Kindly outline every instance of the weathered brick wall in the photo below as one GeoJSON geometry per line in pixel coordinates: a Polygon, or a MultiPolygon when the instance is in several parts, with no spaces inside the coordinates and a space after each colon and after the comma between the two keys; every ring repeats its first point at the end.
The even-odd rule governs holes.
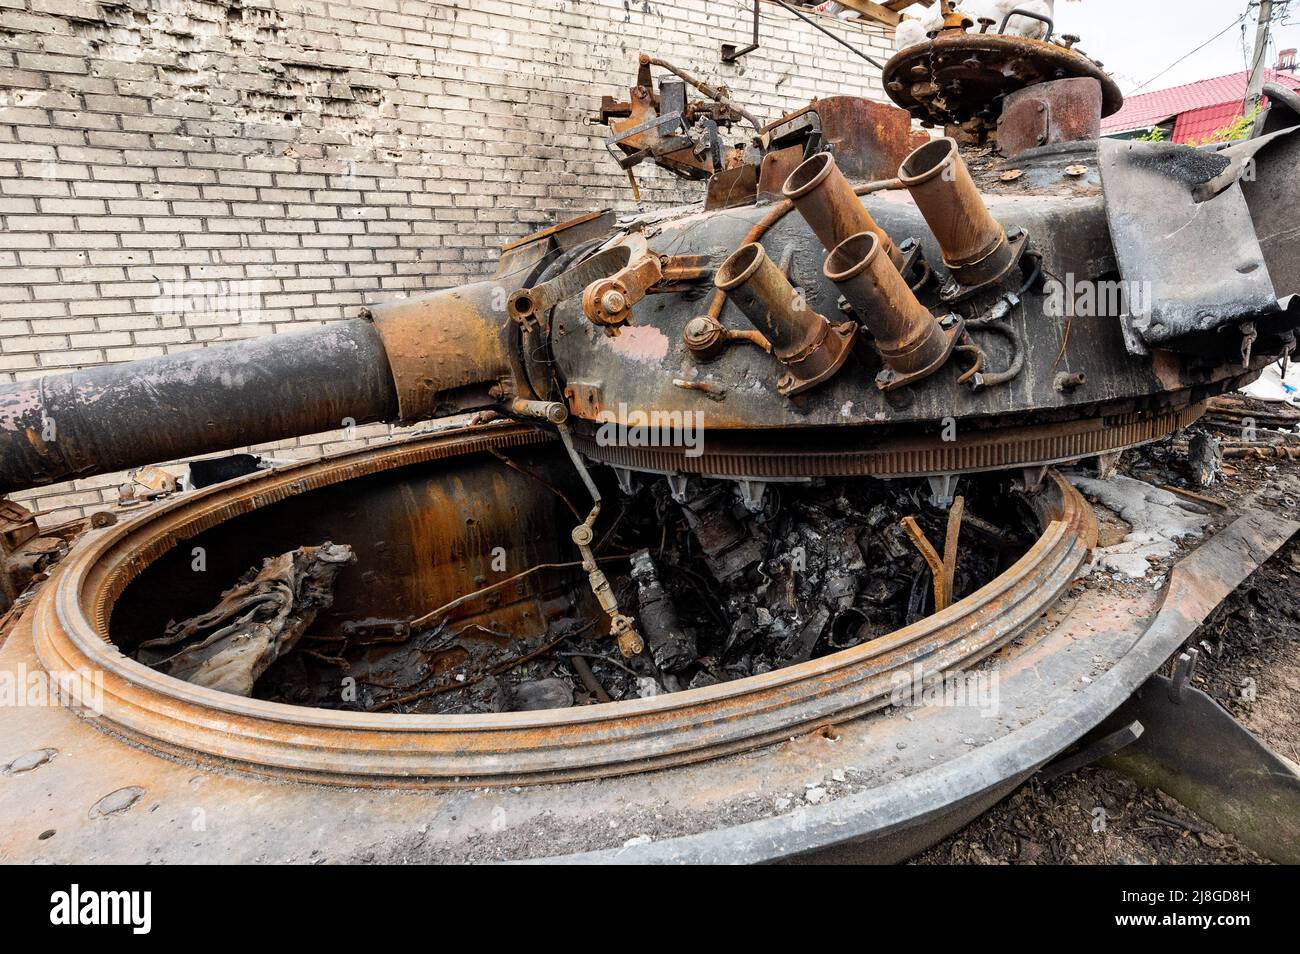
{"type": "MultiPolygon", "coordinates": [[[[462,283],[491,270],[498,244],[561,218],[599,207],[632,207],[627,181],[599,144],[603,128],[583,124],[603,94],[626,95],[639,50],[655,52],[706,78],[721,81],[758,113],[772,117],[830,91],[880,96],[872,67],[776,7],[764,10],[761,47],[733,67],[719,63],[721,41],[746,42],[750,0],[440,0],[349,0],[0,0],[0,381],[161,354],[353,316],[364,303],[462,283]]],[[[115,496],[116,474],[20,495],[49,522],[68,518],[115,496]]],[[[647,205],[679,204],[702,193],[644,165],[638,169],[647,205]]],[[[878,57],[890,51],[891,36],[876,24],[824,22],[878,57]]],[[[342,445],[337,432],[286,442],[270,452],[297,458],[342,445]]],[[[355,441],[386,439],[387,427],[360,428],[355,441]]]]}

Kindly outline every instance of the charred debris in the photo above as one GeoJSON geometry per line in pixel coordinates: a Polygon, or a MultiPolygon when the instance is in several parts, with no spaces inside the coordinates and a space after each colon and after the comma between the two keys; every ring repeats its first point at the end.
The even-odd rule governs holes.
{"type": "MultiPolygon", "coordinates": [[[[617,500],[615,514],[603,529],[595,552],[607,563],[619,605],[633,610],[646,651],[626,659],[612,647],[581,588],[569,577],[570,606],[542,632],[521,635],[493,630],[489,625],[456,623],[454,611],[380,631],[362,626],[343,633],[317,627],[270,666],[251,694],[272,701],[365,711],[468,713],[527,710],[640,698],[745,678],[831,654],[882,636],[935,612],[935,600],[955,601],[984,585],[1017,559],[1034,540],[1033,521],[1022,500],[996,478],[973,482],[956,515],[928,503],[925,483],[861,478],[774,487],[757,506],[746,506],[729,483],[692,479],[679,503],[664,480],[643,483],[632,495],[617,500]],[[912,532],[943,551],[949,535],[955,545],[948,571],[941,555],[936,577],[912,532]],[[354,698],[340,698],[339,682],[349,675],[356,683],[354,698]]],[[[207,631],[231,614],[220,609],[168,629],[173,635],[207,631]]],[[[225,596],[222,607],[246,604],[245,584],[225,596]]],[[[140,646],[144,660],[160,640],[140,646]]],[[[274,602],[265,610],[279,620],[280,605],[274,602]]]]}

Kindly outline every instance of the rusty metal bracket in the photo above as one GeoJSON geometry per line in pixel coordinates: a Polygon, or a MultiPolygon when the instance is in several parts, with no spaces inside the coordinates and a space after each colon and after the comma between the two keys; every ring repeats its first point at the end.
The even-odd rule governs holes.
{"type": "Polygon", "coordinates": [[[936,611],[946,607],[947,603],[947,595],[944,585],[944,561],[927,538],[915,518],[909,515],[901,520],[901,525],[928,565],[931,572],[933,592],[936,611]]]}
{"type": "Polygon", "coordinates": [[[702,315],[689,320],[683,332],[683,341],[687,349],[697,360],[708,361],[718,357],[727,346],[737,343],[749,343],[759,347],[768,353],[772,352],[772,344],[756,329],[739,331],[727,328],[717,319],[709,315],[702,315]]]}
{"type": "Polygon", "coordinates": [[[645,133],[653,132],[660,136],[664,127],[676,125],[686,129],[684,118],[679,111],[663,116],[659,116],[628,129],[621,130],[604,140],[606,148],[621,168],[628,169],[647,158],[687,148],[692,144],[686,136],[680,136],[659,140],[654,146],[646,147],[620,156],[618,147],[624,145],[628,140],[645,133]]]}
{"type": "Polygon", "coordinates": [[[558,303],[581,293],[594,281],[616,274],[630,263],[635,252],[628,244],[620,244],[599,251],[550,280],[530,288],[521,288],[512,293],[507,300],[507,315],[524,328],[529,328],[552,310],[558,303]]]}
{"type": "Polygon", "coordinates": [[[634,306],[648,294],[681,290],[685,284],[710,278],[713,272],[705,265],[705,256],[665,256],[648,250],[612,276],[595,280],[584,290],[582,300],[583,311],[589,321],[604,328],[607,335],[617,336],[621,325],[630,324],[634,306]]]}
{"type": "Polygon", "coordinates": [[[760,0],[753,0],[753,15],[752,38],[750,44],[738,49],[735,44],[725,43],[721,45],[721,58],[724,63],[734,63],[743,56],[758,49],[760,44],[760,0]]]}
{"type": "Polygon", "coordinates": [[[1023,228],[1013,227],[1007,230],[1007,241],[982,261],[957,266],[945,261],[945,265],[950,269],[950,277],[940,291],[940,298],[950,304],[964,300],[985,289],[1000,283],[1012,272],[1026,252],[1029,236],[1023,228]]]}
{"type": "Polygon", "coordinates": [[[875,379],[875,384],[878,389],[884,392],[894,391],[928,377],[945,364],[950,358],[965,334],[965,322],[955,315],[949,315],[939,320],[944,338],[944,347],[940,356],[928,366],[913,372],[897,372],[888,368],[879,372],[875,379]]]}
{"type": "MultiPolygon", "coordinates": [[[[640,69],[646,71],[643,78],[649,79],[648,67],[654,65],[666,70],[716,104],[717,108],[710,117],[716,122],[730,125],[737,117],[745,119],[757,132],[762,128],[762,121],[749,111],[732,100],[726,86],[720,84],[716,86],[701,80],[685,70],[666,60],[642,53],[639,58],[640,69]]],[[[687,115],[696,115],[699,111],[687,106],[687,115]]],[[[643,76],[639,72],[639,81],[643,76]]]]}
{"type": "Polygon", "coordinates": [[[1100,137],[1103,94],[1101,85],[1094,77],[1074,77],[1037,84],[1008,94],[1005,98],[997,123],[997,147],[1003,155],[1013,159],[1032,149],[1067,142],[1094,141],[1100,137]]]}
{"type": "Polygon", "coordinates": [[[1094,763],[1112,755],[1136,741],[1142,735],[1144,728],[1139,721],[1136,720],[1120,728],[1084,745],[1077,751],[1053,761],[1040,771],[1036,777],[1041,782],[1046,783],[1094,763]]]}

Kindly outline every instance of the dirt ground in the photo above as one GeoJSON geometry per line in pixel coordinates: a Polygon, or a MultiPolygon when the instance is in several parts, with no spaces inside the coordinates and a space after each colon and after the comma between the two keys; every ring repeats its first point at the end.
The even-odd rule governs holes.
{"type": "Polygon", "coordinates": [[[963,830],[913,860],[913,864],[1255,864],[1263,861],[1229,835],[1223,834],[1162,791],[1142,788],[1121,773],[1090,767],[1044,784],[1032,779],[1009,798],[963,830]]]}
{"type": "Polygon", "coordinates": [[[1276,752],[1292,762],[1300,765],[1300,540],[1299,536],[1239,588],[1198,632],[1201,660],[1194,682],[1276,752]]]}
{"type": "MultiPolygon", "coordinates": [[[[1103,768],[1088,767],[1046,783],[1033,779],[975,822],[913,860],[913,864],[1240,864],[1267,862],[1160,790],[1142,788],[1123,774],[1103,768]]],[[[1295,537],[1229,597],[1186,644],[1200,650],[1194,682],[1281,756],[1300,764],[1300,538],[1295,537]]],[[[1300,463],[1229,460],[1223,479],[1210,488],[1195,487],[1189,479],[1181,445],[1155,445],[1125,462],[1122,469],[1134,476],[1230,502],[1250,492],[1292,489],[1300,476],[1300,463]]]]}

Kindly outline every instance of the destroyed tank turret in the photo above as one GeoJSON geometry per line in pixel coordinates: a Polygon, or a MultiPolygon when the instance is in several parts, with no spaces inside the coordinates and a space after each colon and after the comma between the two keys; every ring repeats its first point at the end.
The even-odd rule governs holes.
{"type": "Polygon", "coordinates": [[[934,504],[948,505],[963,473],[1015,470],[1032,489],[1050,464],[1100,456],[1167,436],[1197,420],[1209,398],[1241,385],[1294,348],[1300,260],[1281,225],[1297,202],[1291,169],[1300,146],[1286,99],[1274,104],[1268,133],[1222,150],[1094,139],[1101,115],[1121,101],[1109,78],[1080,51],[1050,42],[952,31],[887,63],[887,78],[934,65],[934,83],[957,83],[941,66],[966,47],[986,71],[1008,56],[1039,65],[994,91],[1008,103],[995,125],[970,105],[970,76],[963,97],[919,99],[918,86],[890,81],[889,91],[912,111],[849,97],[828,97],[765,125],[716,91],[660,60],[643,57],[641,82],[626,105],[607,100],[599,117],[613,132],[608,145],[627,169],[650,159],[680,176],[709,178],[705,207],[625,216],[593,212],[505,245],[494,278],[365,310],[360,317],[325,328],[23,381],[0,389],[0,492],[368,422],[417,422],[468,411],[488,411],[564,432],[578,456],[613,468],[625,492],[636,474],[665,475],[679,504],[689,476],[735,480],[748,506],[759,507],[767,484],[835,476],[926,477],[934,504]],[[957,139],[913,133],[914,115],[970,141],[995,135],[1014,158],[969,166],[957,139]],[[743,121],[760,128],[742,149],[723,155],[717,128],[743,121]],[[686,78],[662,81],[652,96],[651,62],[686,78]],[[715,98],[711,104],[685,103],[688,81],[715,98]],[[1030,120],[1043,126],[1032,145],[1021,127],[1030,120]]]}
{"type": "MultiPolygon", "coordinates": [[[[934,477],[937,486],[975,470],[1025,468],[1116,451],[1169,434],[1194,420],[1206,398],[1238,385],[1293,348],[1300,259],[1282,227],[1295,205],[1292,169],[1300,146],[1285,99],[1274,105],[1268,134],[1222,149],[1078,138],[1096,130],[1079,112],[1113,107],[1110,81],[1077,51],[1041,41],[963,33],[933,41],[944,45],[1039,44],[1082,76],[1023,84],[998,132],[1019,150],[1013,160],[982,162],[973,176],[953,137],[915,143],[906,110],[835,96],[766,125],[742,157],[713,159],[705,207],[618,217],[608,212],[585,215],[504,246],[495,278],[368,310],[359,318],[322,329],[25,381],[0,388],[0,492],[372,421],[418,421],[469,410],[489,410],[550,426],[567,416],[580,452],[626,473],[701,474],[757,482],[842,474],[934,477]],[[1064,130],[1046,119],[1042,145],[1025,147],[1016,124],[1027,98],[1045,107],[1030,114],[1071,118],[1064,130]],[[600,425],[639,424],[668,436],[654,444],[599,440],[600,425]],[[671,434],[692,420],[706,436],[700,454],[687,454],[671,434]]],[[[619,126],[617,103],[601,112],[632,161],[653,158],[680,173],[683,134],[646,143],[619,126]]],[[[685,95],[665,81],[653,100],[661,111],[685,95]]],[[[716,128],[725,111],[686,113],[716,128]]]]}
{"type": "MultiPolygon", "coordinates": [[[[1257,137],[1219,150],[1097,139],[1098,122],[1119,94],[1097,64],[1066,44],[953,32],[898,54],[884,72],[895,106],[833,95],[768,123],[664,61],[646,57],[630,101],[603,104],[609,151],[629,174],[643,161],[706,184],[703,206],[626,214],[597,210],[504,245],[493,277],[417,299],[374,306],[335,326],[0,387],[0,490],[9,491],[365,422],[416,423],[477,411],[473,424],[234,480],[111,521],[64,567],[27,621],[21,643],[48,668],[99,667],[110,674],[102,724],[151,750],[214,757],[261,772],[346,786],[555,782],[671,769],[812,733],[854,733],[890,700],[893,678],[969,668],[1011,645],[1074,583],[1097,539],[1086,501],[1051,465],[1113,455],[1192,425],[1211,398],[1245,383],[1294,348],[1300,263],[1282,225],[1295,207],[1300,118],[1280,96],[1257,137]],[[238,670],[253,699],[174,678],[149,651],[231,619],[288,572],[285,556],[327,544],[350,549],[329,570],[340,591],[309,609],[280,598],[282,630],[313,645],[238,670]],[[523,693],[504,678],[566,642],[611,635],[628,661],[607,659],[585,644],[563,656],[578,682],[562,686],[548,673],[523,693]],[[338,675],[362,658],[371,681],[358,698],[337,699],[338,675]],[[199,581],[187,569],[195,551],[221,564],[199,581]],[[963,527],[983,540],[957,564],[963,527]],[[472,667],[461,684],[426,681],[459,667],[472,667]],[[458,709],[438,701],[467,688],[479,693],[458,709]],[[946,127],[941,137],[913,129],[913,118],[946,127]],[[722,131],[754,126],[726,150],[722,131]],[[500,563],[503,539],[524,565],[500,563]],[[523,638],[527,652],[493,657],[523,638]],[[654,84],[653,64],[677,77],[654,84]]],[[[1102,702],[944,806],[1004,790],[1110,712],[1102,702]]],[[[1066,633],[1039,647],[1064,684],[1079,685],[1066,633]]],[[[1126,660],[1136,640],[1117,626],[1106,660],[1126,660]]],[[[1011,685],[1029,701],[1045,694],[1028,678],[1011,685]]],[[[845,741],[878,753],[879,738],[845,741]]]]}

